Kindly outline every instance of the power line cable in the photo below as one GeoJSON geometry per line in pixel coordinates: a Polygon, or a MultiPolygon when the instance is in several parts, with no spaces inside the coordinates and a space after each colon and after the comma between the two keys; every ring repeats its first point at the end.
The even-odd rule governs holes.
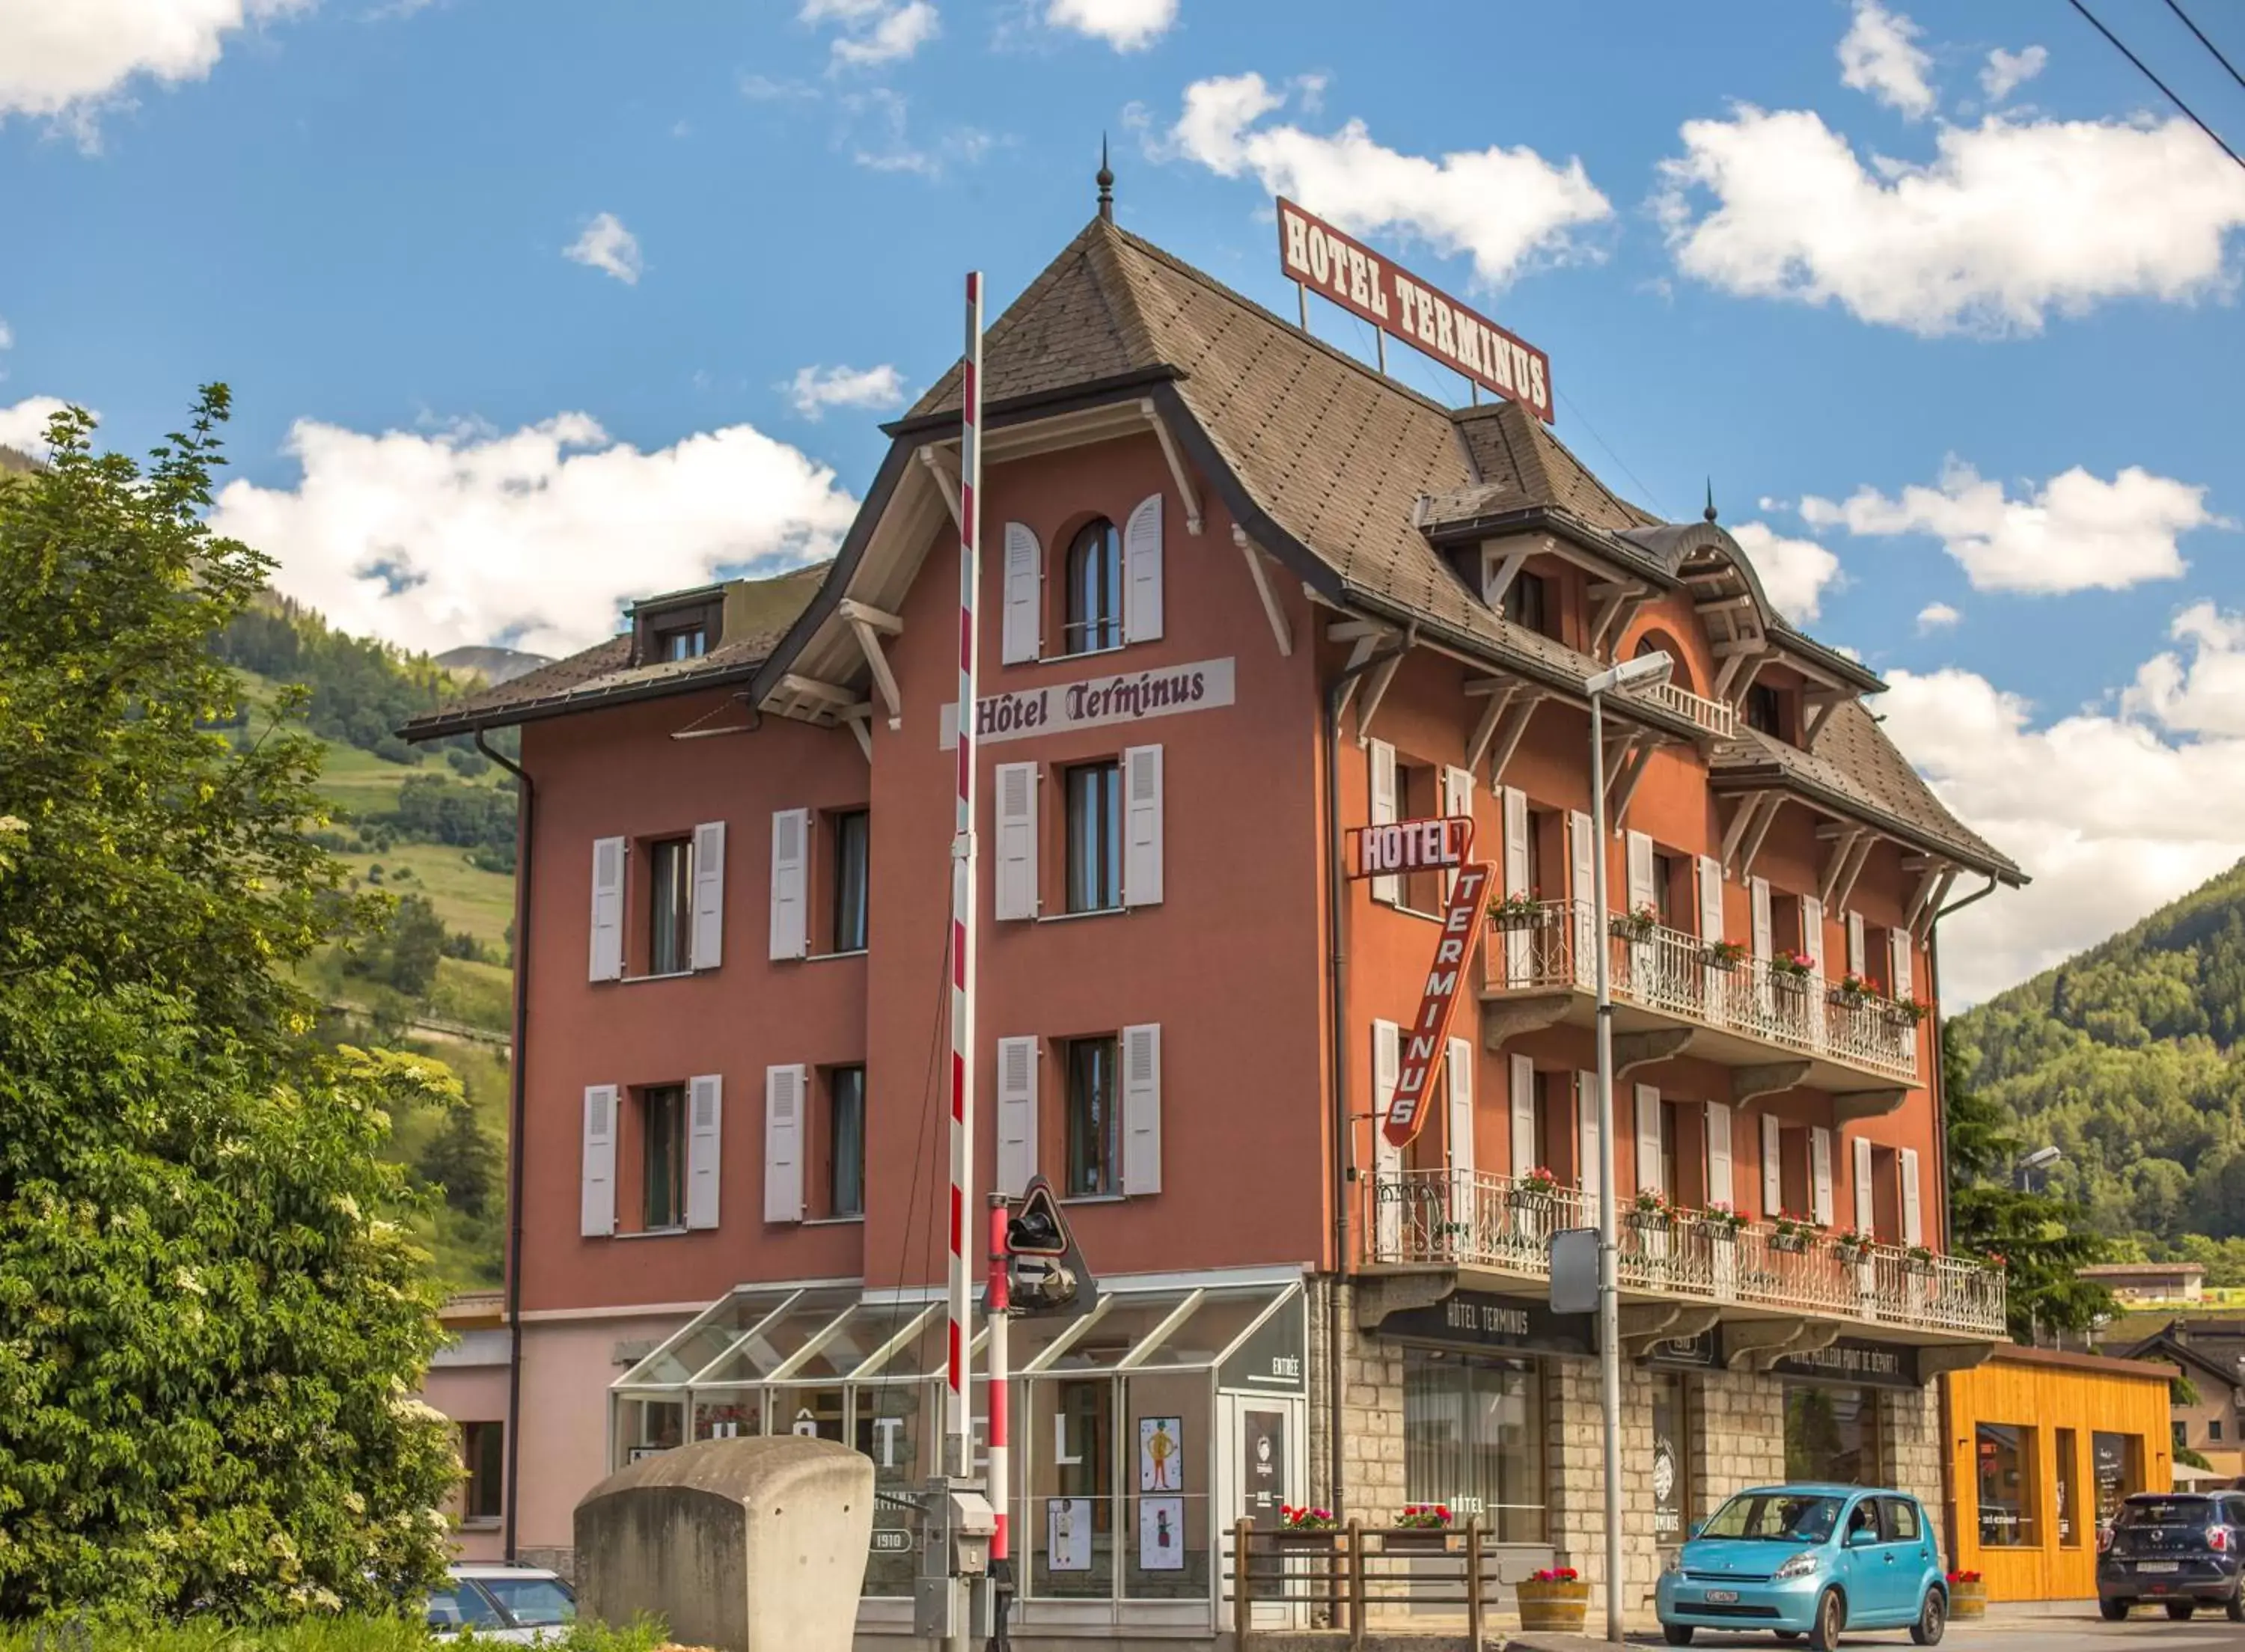
{"type": "Polygon", "coordinates": [[[1562,390],[1558,392],[1559,400],[1598,446],[1637,487],[1644,498],[1666,519],[1670,513],[1659,499],[1595,430],[1576,403],[1562,390]]]}
{"type": "Polygon", "coordinates": [[[2165,0],[2170,10],[2242,87],[2245,87],[2245,77],[2207,36],[2182,8],[2177,0],[2165,0]]]}
{"type": "Polygon", "coordinates": [[[2068,0],[2073,8],[2240,167],[2245,170],[2245,157],[2242,157],[2096,17],[2081,0],[2068,0]]]}

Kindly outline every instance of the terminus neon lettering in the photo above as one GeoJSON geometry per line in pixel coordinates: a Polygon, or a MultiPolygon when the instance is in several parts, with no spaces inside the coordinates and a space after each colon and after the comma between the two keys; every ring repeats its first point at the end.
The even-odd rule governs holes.
{"type": "Polygon", "coordinates": [[[1476,863],[1459,870],[1446,906],[1441,935],[1418,1012],[1401,1056],[1398,1082],[1383,1127],[1386,1139],[1395,1147],[1407,1147],[1423,1125],[1423,1104],[1455,1011],[1461,978],[1482,923],[1494,869],[1486,863],[1476,863]]]}

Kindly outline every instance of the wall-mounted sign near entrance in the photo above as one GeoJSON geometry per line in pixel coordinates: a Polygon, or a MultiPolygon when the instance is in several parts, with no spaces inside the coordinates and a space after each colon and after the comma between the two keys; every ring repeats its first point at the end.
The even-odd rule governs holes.
{"type": "Polygon", "coordinates": [[[1306,1310],[1301,1298],[1294,1298],[1283,1304],[1257,1328],[1218,1367],[1216,1385],[1222,1390],[1297,1394],[1306,1392],[1306,1310]]]}
{"type": "Polygon", "coordinates": [[[1769,1366],[1771,1373],[1782,1378],[1905,1389],[1921,1387],[1916,1349],[1853,1338],[1842,1338],[1819,1351],[1779,1355],[1769,1366]]]}
{"type": "Polygon", "coordinates": [[[1652,1344],[1638,1362],[1651,1367],[1686,1370],[1702,1370],[1720,1368],[1722,1362],[1720,1330],[1718,1325],[1690,1337],[1666,1339],[1652,1344]]]}
{"type": "Polygon", "coordinates": [[[1528,1352],[1586,1357],[1595,1352],[1595,1315],[1561,1315],[1536,1300],[1460,1290],[1431,1306],[1402,1310],[1385,1316],[1378,1330],[1381,1337],[1481,1351],[1528,1352]]]}
{"type": "Polygon", "coordinates": [[[1315,290],[1389,335],[1419,349],[1496,394],[1520,403],[1548,423],[1554,420],[1549,356],[1441,291],[1386,262],[1367,247],[1282,197],[1276,201],[1282,269],[1286,278],[1315,290]]]}
{"type": "MultiPolygon", "coordinates": [[[[993,744],[1075,729],[1131,723],[1233,704],[1234,659],[1227,658],[1014,691],[983,698],[978,701],[977,739],[979,744],[993,744]]],[[[956,701],[943,706],[939,722],[939,748],[948,750],[957,746],[956,701]]]]}

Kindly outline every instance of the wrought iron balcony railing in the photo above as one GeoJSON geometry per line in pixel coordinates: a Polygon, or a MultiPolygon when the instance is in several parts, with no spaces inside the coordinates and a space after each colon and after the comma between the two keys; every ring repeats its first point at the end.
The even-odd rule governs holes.
{"type": "MultiPolygon", "coordinates": [[[[1731,1303],[1911,1329],[2001,1338],[2005,1336],[2005,1282],[2002,1272],[1970,1261],[1875,1243],[1846,1252],[1823,1235],[1784,1234],[1760,1223],[1734,1224],[1705,1212],[1680,1211],[1647,1215],[1628,1209],[1619,1221],[1618,1283],[1624,1290],[1717,1303],[1731,1303]]],[[[1365,1239],[1367,1263],[1376,1265],[1441,1265],[1482,1269],[1529,1279],[1549,1278],[1549,1239],[1558,1229],[1597,1225],[1597,1200],[1582,1190],[1478,1172],[1410,1170],[1379,1174],[1366,1181],[1365,1239]]]]}
{"type": "MultiPolygon", "coordinates": [[[[1902,1004],[1867,992],[1846,992],[1810,973],[1794,972],[1768,958],[1733,957],[1696,935],[1616,913],[1610,917],[1605,936],[1613,999],[1814,1057],[1823,1057],[1909,1085],[1918,1080],[1917,1013],[1902,1004]]],[[[1591,906],[1586,901],[1552,901],[1498,912],[1483,950],[1484,990],[1493,993],[1592,990],[1595,964],[1591,906]]]]}

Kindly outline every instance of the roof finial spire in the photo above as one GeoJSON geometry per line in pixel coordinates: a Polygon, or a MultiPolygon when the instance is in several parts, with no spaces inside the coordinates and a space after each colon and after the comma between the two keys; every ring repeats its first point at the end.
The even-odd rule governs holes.
{"type": "Polygon", "coordinates": [[[1707,480],[1706,501],[1703,513],[1704,519],[1710,524],[1717,522],[1718,512],[1712,493],[1712,477],[1707,480]]]}
{"type": "Polygon", "coordinates": [[[1109,164],[1107,133],[1102,132],[1101,166],[1095,179],[1098,187],[1098,216],[1103,221],[1112,222],[1113,218],[1113,201],[1112,190],[1115,176],[1109,164]]]}

